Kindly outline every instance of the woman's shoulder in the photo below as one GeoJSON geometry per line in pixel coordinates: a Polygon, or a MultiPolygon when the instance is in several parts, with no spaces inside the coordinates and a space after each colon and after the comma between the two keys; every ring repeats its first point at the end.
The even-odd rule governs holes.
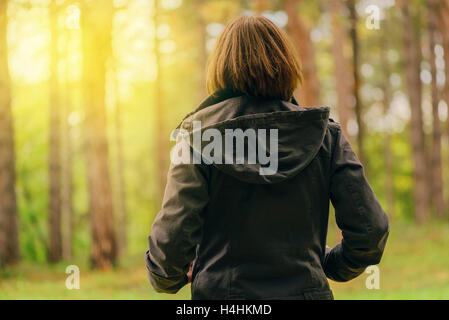
{"type": "Polygon", "coordinates": [[[329,117],[326,130],[324,136],[321,148],[321,150],[320,154],[325,154],[329,156],[330,157],[331,156],[336,145],[336,143],[341,133],[341,127],[339,123],[333,119],[329,117]]]}
{"type": "Polygon", "coordinates": [[[333,118],[329,118],[328,120],[327,131],[333,136],[339,135],[338,134],[342,131],[340,123],[336,121],[333,118]]]}

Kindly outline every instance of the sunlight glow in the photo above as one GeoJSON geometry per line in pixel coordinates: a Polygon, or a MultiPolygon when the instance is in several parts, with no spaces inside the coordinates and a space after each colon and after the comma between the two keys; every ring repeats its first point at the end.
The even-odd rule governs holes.
{"type": "Polygon", "coordinates": [[[162,8],[166,10],[172,10],[176,9],[182,5],[182,0],[163,0],[161,4],[162,4],[162,8]]]}

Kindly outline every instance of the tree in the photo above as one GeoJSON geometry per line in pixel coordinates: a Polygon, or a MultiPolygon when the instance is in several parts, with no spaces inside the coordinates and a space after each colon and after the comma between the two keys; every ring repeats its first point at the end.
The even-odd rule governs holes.
{"type": "Polygon", "coordinates": [[[350,105],[351,89],[350,77],[348,75],[348,71],[350,67],[348,59],[344,56],[344,49],[345,35],[343,23],[343,19],[341,19],[341,12],[343,5],[341,0],[329,1],[331,15],[332,45],[332,51],[334,59],[334,69],[337,97],[337,108],[339,121],[344,135],[349,138],[349,135],[347,131],[347,124],[352,112],[350,105]]]}
{"type": "Polygon", "coordinates": [[[126,254],[127,244],[127,212],[126,203],[125,180],[124,176],[125,164],[123,147],[122,136],[122,105],[120,101],[119,88],[119,81],[117,71],[117,67],[115,67],[114,77],[115,79],[115,84],[114,88],[116,93],[115,101],[114,134],[116,149],[116,154],[115,152],[117,174],[116,189],[117,198],[116,205],[117,220],[118,252],[119,256],[122,257],[126,254]]]}
{"type": "Polygon", "coordinates": [[[19,243],[18,220],[15,186],[15,161],[14,138],[13,121],[11,107],[11,86],[8,63],[7,26],[8,22],[7,15],[7,9],[8,1],[0,1],[0,267],[6,264],[13,264],[18,262],[20,256],[19,243]]]}
{"type": "Polygon", "coordinates": [[[298,52],[302,66],[303,78],[303,84],[295,93],[301,105],[310,106],[314,106],[319,105],[319,84],[315,60],[315,53],[309,30],[303,21],[299,17],[296,10],[298,5],[302,0],[284,0],[284,9],[288,16],[287,31],[291,38],[298,52]]]}
{"type": "Polygon", "coordinates": [[[403,19],[403,33],[406,80],[411,111],[411,120],[410,129],[414,168],[414,185],[413,196],[415,204],[415,215],[418,222],[422,223],[426,220],[428,215],[429,191],[426,173],[427,168],[426,161],[423,126],[423,118],[421,106],[422,88],[420,77],[420,64],[421,60],[420,45],[420,40],[414,29],[413,20],[409,8],[409,2],[406,0],[402,0],[401,3],[403,19]]]}
{"type": "MultiPolygon", "coordinates": [[[[338,119],[344,135],[349,139],[350,137],[347,131],[347,124],[351,116],[352,111],[350,107],[351,101],[350,99],[351,95],[351,85],[348,71],[350,67],[348,59],[344,56],[344,49],[345,35],[342,16],[342,12],[343,5],[342,0],[335,0],[328,3],[330,11],[331,17],[332,47],[332,52],[334,60],[334,73],[336,86],[338,119]]],[[[337,227],[337,238],[340,242],[342,239],[342,231],[337,227]]]]}
{"type": "Polygon", "coordinates": [[[62,219],[62,236],[63,258],[67,261],[71,259],[72,255],[73,221],[73,207],[72,203],[73,191],[73,172],[72,168],[73,162],[73,157],[71,128],[69,122],[69,117],[72,111],[72,90],[70,83],[69,74],[71,73],[69,60],[71,53],[70,47],[71,41],[71,30],[69,30],[66,37],[64,46],[65,54],[65,75],[64,106],[62,109],[63,113],[62,132],[62,203],[61,207],[62,219]]]}
{"type": "MultiPolygon", "coordinates": [[[[446,1],[441,2],[441,5],[438,11],[439,13],[438,25],[442,39],[442,43],[444,50],[445,72],[445,85],[443,89],[443,97],[447,105],[449,106],[449,33],[446,31],[449,30],[449,0],[444,0],[446,1]]],[[[448,116],[447,125],[447,130],[446,135],[449,136],[449,118],[448,116]]],[[[445,203],[449,204],[449,195],[445,203]]]]}
{"type": "Polygon", "coordinates": [[[440,121],[438,109],[439,99],[439,94],[437,84],[437,70],[435,60],[435,37],[437,18],[437,11],[436,2],[433,0],[427,0],[428,10],[428,20],[429,42],[430,63],[432,76],[431,85],[432,116],[433,120],[432,149],[431,155],[432,187],[432,195],[434,209],[437,216],[441,217],[444,212],[443,183],[442,176],[441,149],[441,134],[440,121]]]}
{"type": "Polygon", "coordinates": [[[50,111],[49,156],[49,214],[49,251],[48,260],[52,263],[59,262],[62,258],[61,212],[61,142],[60,138],[61,130],[61,122],[60,107],[58,66],[59,62],[58,41],[58,8],[55,0],[50,1],[50,25],[51,31],[50,54],[51,58],[50,69],[50,111]]]}
{"type": "Polygon", "coordinates": [[[155,28],[154,41],[154,51],[156,59],[155,60],[157,71],[157,78],[155,82],[155,94],[154,94],[156,114],[156,147],[158,151],[157,161],[158,189],[157,199],[161,202],[164,190],[165,189],[168,166],[168,154],[169,152],[166,134],[164,105],[163,78],[162,56],[160,52],[160,43],[157,30],[159,28],[162,15],[162,10],[160,7],[160,0],[154,0],[154,24],[155,28]]]}
{"type": "Polygon", "coordinates": [[[114,225],[112,198],[108,160],[108,146],[106,134],[105,86],[106,80],[106,64],[111,55],[111,34],[113,9],[112,2],[108,0],[98,0],[94,1],[84,1],[81,15],[83,58],[83,74],[85,117],[85,138],[86,148],[90,220],[91,220],[92,254],[92,263],[94,267],[102,269],[111,267],[116,261],[117,252],[114,225]]]}
{"type": "MultiPolygon", "coordinates": [[[[386,129],[384,135],[384,150],[383,154],[384,158],[385,174],[385,191],[387,203],[387,212],[390,218],[390,219],[395,216],[395,201],[394,178],[393,158],[394,154],[391,145],[391,135],[388,127],[386,129]]],[[[389,47],[389,37],[387,32],[382,32],[379,39],[380,55],[380,59],[383,70],[382,80],[383,102],[383,116],[386,117],[389,112],[392,99],[392,94],[389,83],[391,72],[390,64],[387,57],[387,50],[389,47]]],[[[390,26],[388,23],[388,19],[387,17],[383,23],[384,30],[388,30],[390,26]]]]}
{"type": "Polygon", "coordinates": [[[204,6],[205,0],[196,0],[196,3],[198,15],[198,25],[199,43],[199,52],[198,57],[199,71],[198,92],[200,101],[204,99],[206,95],[206,77],[207,61],[207,57],[208,57],[206,44],[207,42],[207,35],[206,30],[207,24],[206,19],[206,15],[204,11],[204,6]]]}
{"type": "Polygon", "coordinates": [[[358,127],[357,136],[358,156],[362,164],[366,164],[366,159],[364,151],[364,145],[365,127],[363,121],[363,108],[361,99],[360,94],[360,89],[359,60],[359,42],[357,30],[357,25],[358,19],[356,10],[355,5],[355,0],[348,0],[348,7],[350,15],[350,21],[351,25],[350,30],[350,36],[352,44],[352,49],[353,53],[352,60],[353,86],[353,94],[355,101],[355,109],[356,119],[358,127]]]}

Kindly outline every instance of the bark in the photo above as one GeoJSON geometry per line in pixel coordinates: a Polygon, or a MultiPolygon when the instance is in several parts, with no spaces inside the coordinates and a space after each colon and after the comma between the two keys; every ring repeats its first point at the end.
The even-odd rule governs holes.
{"type": "Polygon", "coordinates": [[[206,44],[207,42],[207,35],[206,28],[207,26],[206,17],[203,11],[203,7],[205,2],[204,0],[197,0],[197,8],[199,13],[198,17],[198,21],[199,45],[199,52],[198,56],[199,72],[200,74],[198,83],[199,101],[202,101],[207,95],[206,84],[207,61],[208,57],[206,44]]]}
{"type": "Polygon", "coordinates": [[[82,21],[83,69],[83,78],[85,105],[85,138],[86,148],[90,220],[91,220],[92,254],[92,267],[103,269],[108,268],[115,264],[117,253],[114,223],[111,187],[108,160],[108,146],[106,132],[105,83],[106,64],[111,54],[112,2],[108,0],[98,0],[83,3],[82,21]]]}
{"type": "MultiPolygon", "coordinates": [[[[337,109],[339,121],[344,135],[349,139],[351,139],[347,131],[347,124],[351,116],[352,111],[350,107],[351,102],[350,98],[351,92],[351,86],[350,79],[348,76],[348,70],[350,70],[349,62],[344,54],[344,49],[345,35],[342,16],[341,17],[341,12],[343,5],[342,0],[329,1],[329,6],[331,17],[331,30],[333,38],[332,45],[332,52],[334,59],[334,70],[337,98],[337,109]]],[[[342,239],[342,231],[337,227],[337,240],[339,243],[342,239]]]]}
{"type": "Polygon", "coordinates": [[[298,51],[303,73],[303,84],[295,91],[295,95],[301,105],[310,106],[314,106],[319,105],[319,84],[315,59],[315,54],[313,44],[311,40],[309,30],[305,24],[298,15],[296,10],[298,5],[302,0],[284,0],[284,8],[288,16],[287,32],[290,36],[293,43],[298,51]]]}
{"type": "Polygon", "coordinates": [[[409,9],[409,4],[407,0],[402,0],[401,5],[402,9],[404,29],[403,31],[405,67],[408,93],[411,112],[411,121],[410,130],[414,167],[414,191],[413,189],[415,208],[415,213],[416,219],[419,223],[423,223],[428,217],[429,189],[426,174],[426,160],[424,139],[423,126],[423,119],[421,106],[422,88],[420,77],[420,64],[421,60],[420,45],[420,40],[414,31],[412,18],[409,9]]]}
{"type": "Polygon", "coordinates": [[[442,172],[441,153],[441,135],[440,120],[438,111],[439,95],[436,79],[437,69],[436,71],[435,56],[435,37],[437,17],[437,11],[436,2],[433,0],[427,0],[428,10],[429,47],[431,72],[432,76],[431,87],[432,113],[433,123],[432,146],[431,160],[432,182],[433,207],[437,217],[442,217],[445,209],[444,205],[443,186],[442,172]]]}
{"type": "Polygon", "coordinates": [[[367,160],[365,156],[364,150],[364,146],[365,128],[363,121],[363,108],[361,99],[360,94],[360,88],[361,84],[359,72],[359,48],[357,27],[357,23],[358,19],[355,6],[355,0],[348,0],[348,7],[350,14],[350,19],[351,25],[350,32],[350,36],[352,44],[353,54],[352,60],[353,82],[353,94],[355,101],[355,109],[356,119],[358,127],[357,136],[358,156],[361,163],[365,165],[365,171],[367,167],[367,160]]]}
{"type": "MultiPolygon", "coordinates": [[[[439,11],[440,15],[438,20],[439,22],[439,27],[440,33],[442,37],[442,43],[444,50],[445,72],[445,85],[443,89],[443,97],[447,105],[449,106],[449,33],[446,31],[449,30],[449,0],[446,0],[444,3],[443,1],[439,11]]],[[[449,138],[449,118],[448,116],[446,127],[446,134],[449,138]]],[[[449,191],[448,193],[448,197],[446,200],[446,204],[449,204],[449,191]]]]}
{"type": "Polygon", "coordinates": [[[331,30],[333,38],[332,47],[332,51],[334,59],[334,69],[337,97],[337,108],[339,121],[344,135],[349,139],[349,135],[347,131],[347,125],[348,121],[351,117],[352,112],[350,104],[351,104],[351,86],[350,79],[348,76],[348,71],[350,67],[348,59],[344,56],[344,51],[345,33],[342,19],[341,18],[342,0],[335,0],[329,2],[331,13],[331,23],[332,25],[331,30]]]}
{"type": "MultiPolygon", "coordinates": [[[[394,178],[394,170],[393,166],[394,158],[393,150],[391,146],[391,134],[387,127],[385,131],[384,140],[384,155],[385,177],[385,190],[387,206],[387,212],[390,219],[395,216],[395,201],[394,178]]],[[[385,118],[388,114],[392,98],[392,93],[389,84],[389,79],[391,74],[389,62],[387,58],[387,50],[389,47],[389,41],[387,32],[383,32],[380,38],[381,62],[383,69],[383,85],[382,90],[384,94],[383,103],[383,114],[385,118]]],[[[388,29],[388,17],[384,22],[384,28],[388,29]]]]}
{"type": "MultiPolygon", "coordinates": [[[[122,106],[120,102],[120,98],[116,93],[115,116],[114,122],[115,130],[116,157],[117,169],[117,178],[116,191],[117,195],[116,208],[118,224],[118,253],[120,257],[124,257],[126,255],[127,243],[127,217],[126,200],[125,183],[124,172],[125,164],[122,139],[122,106]]],[[[118,93],[119,87],[117,76],[117,73],[115,73],[115,92],[118,93]]]]}
{"type": "MultiPolygon", "coordinates": [[[[68,62],[66,59],[65,67],[65,75],[66,73],[63,115],[64,120],[62,124],[63,153],[62,168],[63,173],[62,184],[62,232],[63,254],[64,260],[69,261],[72,257],[73,219],[73,207],[72,202],[73,188],[72,167],[73,163],[72,156],[72,143],[71,130],[68,119],[72,111],[71,89],[69,77],[70,71],[70,67],[68,62]]],[[[71,51],[70,48],[71,38],[69,30],[69,35],[66,41],[65,50],[66,58],[69,59],[71,51]]]]}
{"type": "Polygon", "coordinates": [[[17,263],[20,256],[18,230],[18,216],[15,187],[15,159],[13,122],[11,106],[11,84],[8,63],[7,28],[7,7],[8,1],[0,1],[0,266],[17,263]]]}
{"type": "MultiPolygon", "coordinates": [[[[162,200],[166,183],[166,179],[168,167],[168,158],[169,152],[168,143],[169,139],[167,135],[165,124],[164,99],[163,84],[164,79],[162,63],[162,56],[159,49],[160,42],[155,32],[154,41],[154,48],[156,60],[157,74],[157,78],[155,82],[155,93],[154,97],[156,120],[156,139],[157,161],[158,191],[157,198],[160,203],[162,200]]],[[[160,0],[154,0],[154,20],[155,30],[157,30],[160,24],[161,17],[160,0]]]]}
{"type": "Polygon", "coordinates": [[[48,261],[51,263],[59,262],[62,258],[61,212],[61,144],[60,135],[61,131],[60,110],[59,84],[58,67],[59,60],[58,45],[58,17],[56,0],[50,2],[50,20],[51,36],[50,53],[51,57],[50,68],[50,116],[49,151],[49,237],[49,244],[48,261]]]}

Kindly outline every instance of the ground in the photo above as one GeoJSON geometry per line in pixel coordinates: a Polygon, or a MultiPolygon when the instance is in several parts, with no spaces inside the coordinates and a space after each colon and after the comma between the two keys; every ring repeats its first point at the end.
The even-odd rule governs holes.
{"type": "MultiPolygon", "coordinates": [[[[380,289],[367,289],[365,283],[370,274],[364,274],[352,281],[345,283],[330,283],[336,299],[449,299],[449,223],[433,223],[420,227],[408,224],[391,223],[391,233],[383,259],[380,265],[380,289]]],[[[0,272],[0,299],[190,299],[190,286],[185,287],[177,295],[157,294],[150,286],[147,280],[143,259],[136,257],[130,259],[126,265],[119,269],[103,272],[90,270],[86,267],[80,266],[80,290],[68,290],[65,286],[65,280],[67,276],[65,272],[66,264],[59,264],[50,267],[46,265],[34,265],[25,262],[14,268],[0,272]]]]}

